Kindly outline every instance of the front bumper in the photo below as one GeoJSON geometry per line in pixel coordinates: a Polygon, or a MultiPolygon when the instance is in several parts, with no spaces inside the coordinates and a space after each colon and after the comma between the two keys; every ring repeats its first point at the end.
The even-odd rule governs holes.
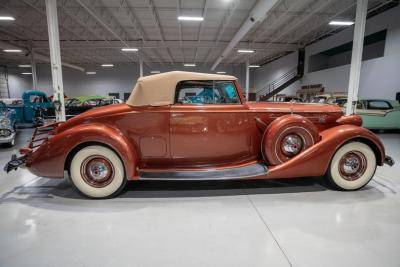
{"type": "Polygon", "coordinates": [[[390,166],[393,166],[395,162],[392,157],[391,157],[387,155],[385,155],[385,158],[384,163],[390,166]]]}
{"type": "Polygon", "coordinates": [[[8,174],[11,170],[17,170],[18,167],[23,166],[25,165],[26,161],[26,157],[25,155],[18,157],[14,154],[13,154],[10,161],[4,166],[4,172],[5,170],[8,174]]]}
{"type": "Polygon", "coordinates": [[[12,133],[11,134],[11,135],[7,137],[0,137],[0,144],[7,143],[9,143],[13,141],[15,137],[16,133],[14,132],[12,133]]]}

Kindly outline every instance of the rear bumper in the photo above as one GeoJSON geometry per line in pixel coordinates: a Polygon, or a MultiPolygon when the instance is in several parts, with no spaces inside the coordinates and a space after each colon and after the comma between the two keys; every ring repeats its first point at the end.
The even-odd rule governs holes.
{"type": "Polygon", "coordinates": [[[391,157],[387,155],[385,155],[384,163],[390,166],[393,166],[395,162],[392,157],[391,157]]]}
{"type": "Polygon", "coordinates": [[[8,174],[11,170],[16,170],[21,166],[25,166],[26,160],[26,156],[24,155],[20,157],[18,157],[14,154],[13,154],[10,161],[4,166],[4,172],[5,170],[8,174]]]}

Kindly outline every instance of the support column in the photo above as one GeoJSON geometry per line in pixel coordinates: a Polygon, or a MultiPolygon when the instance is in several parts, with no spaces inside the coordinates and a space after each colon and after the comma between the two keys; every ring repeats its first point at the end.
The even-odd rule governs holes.
{"type": "Polygon", "coordinates": [[[139,63],[140,73],[140,77],[143,77],[143,61],[140,57],[139,63]]]}
{"type": "Polygon", "coordinates": [[[37,84],[37,79],[36,64],[36,60],[35,60],[33,51],[31,49],[31,64],[32,80],[32,88],[33,90],[37,90],[38,89],[37,84]]]}
{"type": "Polygon", "coordinates": [[[57,13],[57,0],[45,0],[48,30],[50,52],[51,68],[52,73],[53,91],[53,100],[59,104],[59,108],[56,104],[56,121],[66,121],[65,114],[64,95],[62,73],[62,69],[60,51],[58,18],[57,13]]]}
{"type": "Polygon", "coordinates": [[[362,61],[363,45],[366,19],[368,3],[368,0],[357,0],[356,17],[354,30],[353,45],[351,61],[348,94],[348,98],[346,110],[346,115],[354,114],[356,105],[358,98],[358,94],[360,78],[361,65],[362,61]]]}
{"type": "Polygon", "coordinates": [[[249,68],[250,70],[249,65],[249,57],[246,62],[246,66],[245,64],[246,70],[246,82],[245,91],[246,101],[249,101],[249,86],[250,82],[249,79],[250,77],[249,68]]]}

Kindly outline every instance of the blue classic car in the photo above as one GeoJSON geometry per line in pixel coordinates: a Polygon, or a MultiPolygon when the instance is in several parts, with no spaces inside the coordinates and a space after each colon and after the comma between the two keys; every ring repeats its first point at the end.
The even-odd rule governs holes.
{"type": "Polygon", "coordinates": [[[9,144],[7,145],[13,146],[15,141],[15,137],[16,133],[15,128],[16,118],[16,114],[15,110],[6,107],[6,105],[4,102],[0,101],[0,144],[9,144]]]}
{"type": "Polygon", "coordinates": [[[54,116],[54,107],[51,101],[44,92],[36,90],[26,90],[22,96],[22,100],[16,101],[8,101],[8,99],[4,99],[0,100],[6,103],[7,107],[14,110],[16,114],[16,119],[17,123],[32,123],[35,125],[39,125],[43,124],[44,118],[46,116],[54,116]]]}

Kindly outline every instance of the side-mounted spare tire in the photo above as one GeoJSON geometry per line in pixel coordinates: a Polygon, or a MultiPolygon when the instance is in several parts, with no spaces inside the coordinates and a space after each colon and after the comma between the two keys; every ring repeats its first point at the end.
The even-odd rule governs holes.
{"type": "Polygon", "coordinates": [[[318,142],[320,138],[316,126],[308,119],[299,115],[284,115],[274,120],[266,129],[263,136],[261,149],[263,157],[270,165],[278,165],[287,161],[318,142]]]}

